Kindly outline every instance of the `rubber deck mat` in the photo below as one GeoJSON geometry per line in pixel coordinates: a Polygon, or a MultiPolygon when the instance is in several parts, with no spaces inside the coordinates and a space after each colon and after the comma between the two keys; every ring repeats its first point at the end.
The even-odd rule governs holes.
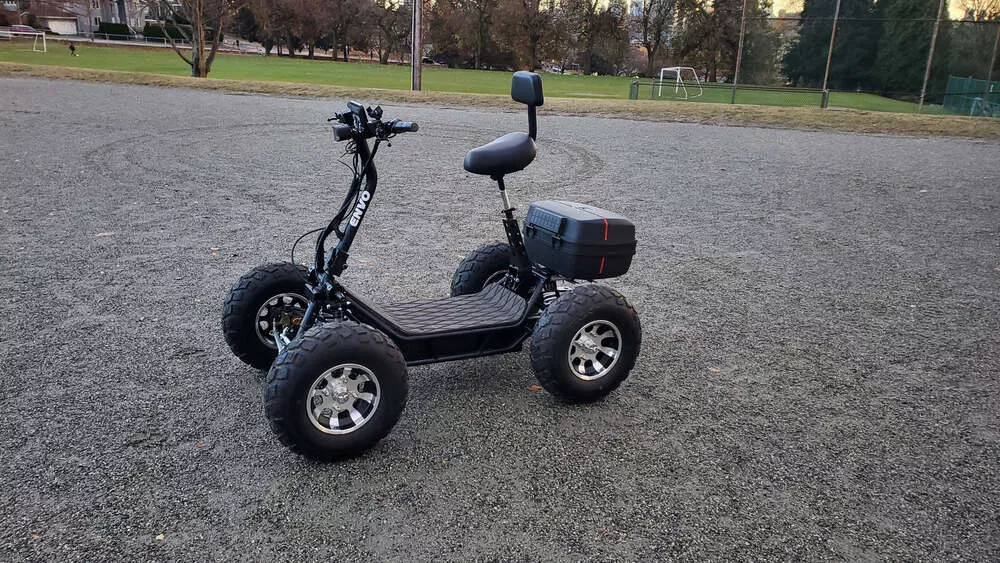
{"type": "Polygon", "coordinates": [[[421,301],[392,304],[382,307],[378,311],[382,316],[408,334],[419,335],[501,325],[516,322],[524,313],[527,303],[521,296],[497,283],[493,284],[476,294],[421,301]]]}

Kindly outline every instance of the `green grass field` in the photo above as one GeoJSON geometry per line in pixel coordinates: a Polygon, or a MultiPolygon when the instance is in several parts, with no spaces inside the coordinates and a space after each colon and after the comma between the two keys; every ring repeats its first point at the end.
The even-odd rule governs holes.
{"type": "MultiPolygon", "coordinates": [[[[276,56],[264,57],[249,55],[218,55],[212,67],[210,78],[241,80],[282,82],[406,90],[409,86],[409,68],[404,66],[297,59],[276,56]]],[[[79,57],[72,57],[64,43],[49,40],[47,53],[32,52],[29,42],[0,42],[0,61],[182,76],[189,76],[189,67],[169,48],[139,48],[107,47],[78,42],[79,57]]],[[[430,91],[493,94],[509,93],[509,72],[463,70],[428,66],[424,68],[423,88],[430,91]]],[[[545,91],[547,97],[606,99],[626,99],[632,78],[622,77],[564,75],[546,74],[545,91]]],[[[830,98],[830,106],[864,110],[912,113],[918,108],[915,104],[868,94],[834,92],[830,98]]],[[[776,92],[748,90],[737,92],[736,103],[781,106],[819,106],[819,94],[788,91],[776,92]]],[[[703,96],[693,101],[729,103],[730,93],[727,88],[707,88],[703,96]]],[[[640,92],[640,98],[649,98],[648,87],[640,92]]],[[[938,112],[937,108],[925,108],[925,113],[938,112]]],[[[669,95],[662,99],[675,99],[669,95]]]]}

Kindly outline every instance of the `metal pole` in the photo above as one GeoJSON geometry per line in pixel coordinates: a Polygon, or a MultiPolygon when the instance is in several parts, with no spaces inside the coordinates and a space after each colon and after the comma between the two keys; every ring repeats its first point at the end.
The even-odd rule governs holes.
{"type": "Polygon", "coordinates": [[[421,18],[422,0],[411,0],[412,6],[411,54],[411,91],[421,91],[422,65],[421,18]]]}
{"type": "Polygon", "coordinates": [[[731,104],[735,104],[736,90],[741,63],[745,32],[745,28],[747,5],[747,0],[743,0],[740,32],[736,64],[731,89],[731,104]]]}
{"type": "Polygon", "coordinates": [[[992,73],[995,66],[998,52],[1000,48],[1000,22],[996,22],[997,32],[990,64],[986,74],[986,81],[983,99],[984,103],[988,103],[990,90],[992,73]]]}
{"type": "Polygon", "coordinates": [[[833,26],[831,32],[828,53],[824,75],[822,90],[827,91],[828,79],[832,58],[832,54],[834,47],[836,33],[839,17],[839,13],[841,5],[841,0],[837,0],[833,22],[833,26]]]}
{"type": "Polygon", "coordinates": [[[939,6],[934,26],[923,82],[918,109],[918,113],[923,109],[927,87],[931,72],[936,43],[944,5],[944,0],[939,0],[939,6]]]}

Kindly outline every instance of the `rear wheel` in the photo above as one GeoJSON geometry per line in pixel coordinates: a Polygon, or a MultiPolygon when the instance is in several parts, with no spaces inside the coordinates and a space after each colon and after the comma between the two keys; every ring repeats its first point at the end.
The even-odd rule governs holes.
{"type": "Polygon", "coordinates": [[[304,266],[283,262],[258,266],[240,278],[230,291],[224,304],[222,327],[226,342],[237,357],[249,365],[262,370],[267,370],[277,355],[278,350],[272,334],[275,329],[294,333],[308,304],[305,294],[307,271],[304,266]]]}
{"type": "Polygon", "coordinates": [[[621,294],[605,286],[589,284],[575,287],[572,291],[562,294],[547,307],[540,317],[533,334],[531,345],[531,360],[533,369],[541,385],[553,395],[570,402],[588,402],[602,398],[615,389],[627,378],[636,360],[641,344],[641,327],[637,314],[621,294]]]}
{"type": "Polygon", "coordinates": [[[468,254],[460,263],[453,277],[451,288],[451,295],[455,296],[478,293],[487,285],[501,280],[508,271],[511,260],[511,249],[508,243],[496,242],[479,247],[468,254]]]}
{"type": "Polygon", "coordinates": [[[407,373],[404,358],[394,343],[378,330],[355,322],[338,322],[315,326],[289,345],[277,358],[269,371],[265,396],[265,412],[278,439],[294,452],[316,460],[329,461],[354,457],[369,449],[389,433],[400,417],[405,405],[408,390],[407,373]]]}

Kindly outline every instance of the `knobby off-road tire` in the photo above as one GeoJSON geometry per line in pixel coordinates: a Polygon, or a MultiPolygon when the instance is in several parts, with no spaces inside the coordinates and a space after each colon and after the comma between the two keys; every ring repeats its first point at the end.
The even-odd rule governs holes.
{"type": "Polygon", "coordinates": [[[386,436],[398,421],[405,406],[408,391],[407,372],[404,357],[394,343],[381,332],[371,327],[350,321],[343,321],[315,326],[289,345],[276,359],[268,374],[265,395],[265,412],[271,427],[281,442],[294,452],[319,461],[334,461],[359,456],[386,436]],[[330,396],[312,397],[328,389],[337,394],[336,383],[349,384],[351,375],[368,378],[357,394],[370,395],[367,400],[346,398],[358,417],[364,419],[363,423],[353,426],[353,415],[345,411],[340,419],[346,428],[336,430],[329,425],[334,417],[316,413],[320,410],[338,411],[340,404],[330,396]],[[344,366],[350,366],[350,372],[344,376],[344,366]]]}
{"type": "Polygon", "coordinates": [[[509,267],[511,259],[511,249],[508,243],[496,242],[479,247],[468,254],[460,263],[453,277],[451,288],[451,295],[455,296],[478,293],[489,283],[496,281],[506,273],[509,267]]]}
{"type": "Polygon", "coordinates": [[[261,265],[253,269],[240,278],[231,289],[224,303],[222,319],[222,327],[226,342],[237,357],[247,364],[261,370],[268,370],[278,352],[276,344],[270,340],[262,339],[258,316],[265,304],[282,295],[294,295],[293,303],[305,304],[305,288],[307,272],[306,267],[286,262],[261,265]]]}
{"type": "Polygon", "coordinates": [[[628,376],[635,363],[641,344],[641,326],[637,314],[622,295],[606,286],[590,284],[575,287],[572,291],[563,294],[550,304],[541,315],[531,338],[531,363],[539,383],[551,394],[567,402],[588,402],[600,399],[618,387],[628,376]]]}

